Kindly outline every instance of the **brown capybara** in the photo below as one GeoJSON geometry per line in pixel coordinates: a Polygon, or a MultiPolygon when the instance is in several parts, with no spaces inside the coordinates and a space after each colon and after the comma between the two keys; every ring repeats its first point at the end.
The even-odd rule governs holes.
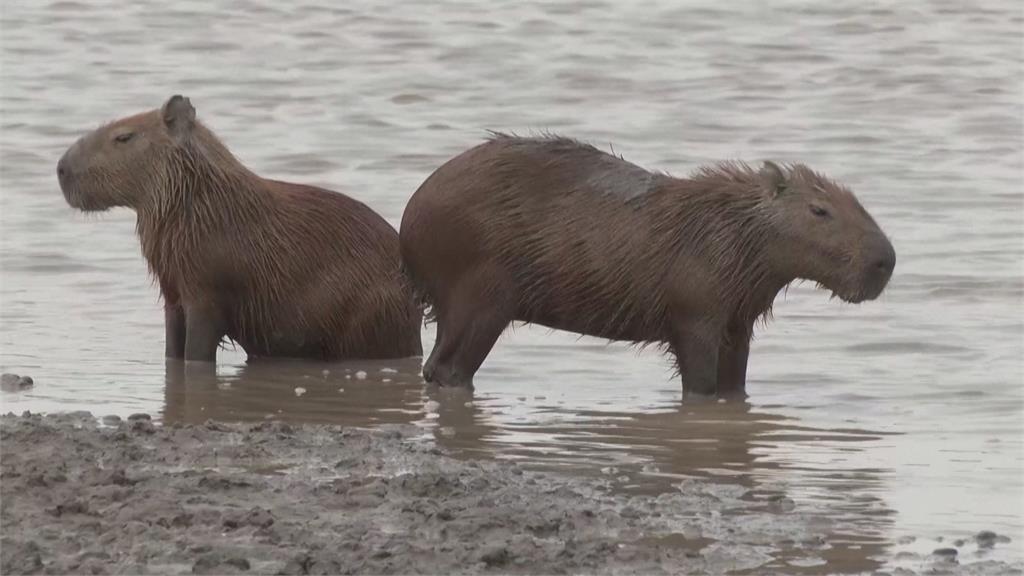
{"type": "Polygon", "coordinates": [[[574,140],[558,137],[525,138],[496,134],[486,142],[450,160],[427,178],[409,201],[400,227],[402,263],[437,322],[437,344],[424,366],[425,379],[442,384],[472,386],[472,378],[506,326],[516,320],[608,339],[664,345],[675,354],[685,394],[744,394],[749,341],[755,321],[768,315],[776,294],[796,278],[815,281],[849,303],[874,299],[884,290],[896,262],[891,243],[849,190],[802,165],[782,167],[767,161],[760,170],[736,161],[703,168],[685,180],[649,171],[574,140]]]}
{"type": "Polygon", "coordinates": [[[385,220],[361,202],[329,190],[261,178],[242,165],[206,126],[198,121],[189,99],[175,94],[160,108],[116,121],[81,137],[60,159],[57,172],[63,193],[69,205],[84,211],[99,211],[119,206],[134,208],[144,257],[159,284],[165,307],[167,357],[214,362],[219,344],[225,337],[241,345],[250,358],[274,356],[331,359],[408,357],[420,354],[421,312],[401,271],[397,233],[385,220]]]}

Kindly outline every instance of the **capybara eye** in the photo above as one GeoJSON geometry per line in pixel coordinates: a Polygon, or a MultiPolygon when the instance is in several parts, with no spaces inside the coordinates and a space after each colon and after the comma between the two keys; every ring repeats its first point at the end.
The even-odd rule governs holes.
{"type": "Polygon", "coordinates": [[[126,132],[115,136],[114,140],[119,143],[125,143],[129,141],[134,137],[135,133],[133,132],[126,132]]]}
{"type": "Polygon", "coordinates": [[[822,217],[829,217],[830,215],[828,211],[824,208],[820,206],[812,204],[810,206],[810,210],[815,216],[822,217]]]}

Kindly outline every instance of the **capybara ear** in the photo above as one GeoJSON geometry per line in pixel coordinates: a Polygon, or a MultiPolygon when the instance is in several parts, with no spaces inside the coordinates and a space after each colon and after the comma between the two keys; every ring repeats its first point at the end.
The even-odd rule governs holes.
{"type": "Polygon", "coordinates": [[[784,191],[787,185],[787,178],[785,173],[781,167],[774,162],[765,160],[760,172],[766,190],[772,197],[776,196],[784,191]]]}
{"type": "Polygon", "coordinates": [[[195,118],[195,110],[189,99],[180,95],[174,95],[162,106],[161,115],[164,123],[169,133],[175,140],[180,141],[184,139],[191,131],[195,118]]]}

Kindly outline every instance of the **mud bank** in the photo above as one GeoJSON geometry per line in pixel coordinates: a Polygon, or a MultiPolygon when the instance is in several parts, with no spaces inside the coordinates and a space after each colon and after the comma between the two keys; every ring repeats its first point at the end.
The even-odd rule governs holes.
{"type": "MultiPolygon", "coordinates": [[[[411,425],[370,430],[268,422],[257,424],[156,425],[146,416],[98,421],[86,412],[51,416],[25,415],[0,417],[2,554],[2,573],[275,574],[406,573],[819,573],[830,546],[813,517],[794,511],[778,512],[792,503],[752,498],[742,488],[684,481],[677,493],[654,496],[610,494],[600,480],[526,471],[515,464],[456,460],[444,454],[411,425]]],[[[1020,567],[984,560],[962,565],[947,552],[917,559],[917,570],[929,573],[996,574],[1020,573],[1020,567]]],[[[899,566],[889,573],[912,574],[899,566]]]]}

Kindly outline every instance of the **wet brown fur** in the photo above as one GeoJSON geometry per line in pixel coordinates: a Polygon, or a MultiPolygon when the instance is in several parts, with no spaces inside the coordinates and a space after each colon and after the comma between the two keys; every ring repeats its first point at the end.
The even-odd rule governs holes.
{"type": "MultiPolygon", "coordinates": [[[[212,317],[221,335],[239,343],[251,357],[282,356],[330,359],[402,357],[420,354],[420,312],[399,269],[399,249],[396,231],[366,205],[342,194],[314,187],[261,178],[242,165],[209,129],[195,119],[186,127],[169,122],[171,100],[164,108],[119,120],[82,138],[62,160],[62,186],[69,203],[84,210],[100,210],[115,206],[129,206],[137,212],[137,230],[149,269],[158,281],[170,321],[176,311],[198,310],[212,317]],[[113,137],[133,133],[130,142],[118,143],[113,137]]],[[[177,356],[170,340],[176,338],[168,326],[168,356],[177,356]]]]}
{"type": "MultiPolygon", "coordinates": [[[[719,367],[718,372],[735,372],[728,387],[743,388],[748,343],[755,320],[769,316],[775,295],[796,278],[811,278],[852,302],[874,298],[888,280],[864,275],[869,260],[892,249],[876,224],[847,189],[799,164],[778,169],[783,183],[740,161],[701,168],[685,180],[651,172],[577,141],[553,136],[525,138],[496,134],[490,140],[454,158],[427,179],[409,202],[400,231],[404,264],[440,324],[438,346],[425,367],[425,376],[443,383],[471,384],[472,376],[503,327],[513,319],[615,340],[667,346],[676,353],[685,384],[688,372],[682,348],[699,339],[722,348],[723,359],[735,351],[737,368],[719,367]],[[788,211],[804,210],[803,195],[829,208],[843,224],[834,242],[801,231],[817,225],[812,215],[806,224],[788,211]],[[814,251],[819,262],[809,266],[807,252],[814,251]],[[776,185],[800,192],[777,192],[776,185]],[[782,211],[780,202],[794,204],[782,211]]],[[[702,361],[689,354],[691,367],[702,361]]]]}

